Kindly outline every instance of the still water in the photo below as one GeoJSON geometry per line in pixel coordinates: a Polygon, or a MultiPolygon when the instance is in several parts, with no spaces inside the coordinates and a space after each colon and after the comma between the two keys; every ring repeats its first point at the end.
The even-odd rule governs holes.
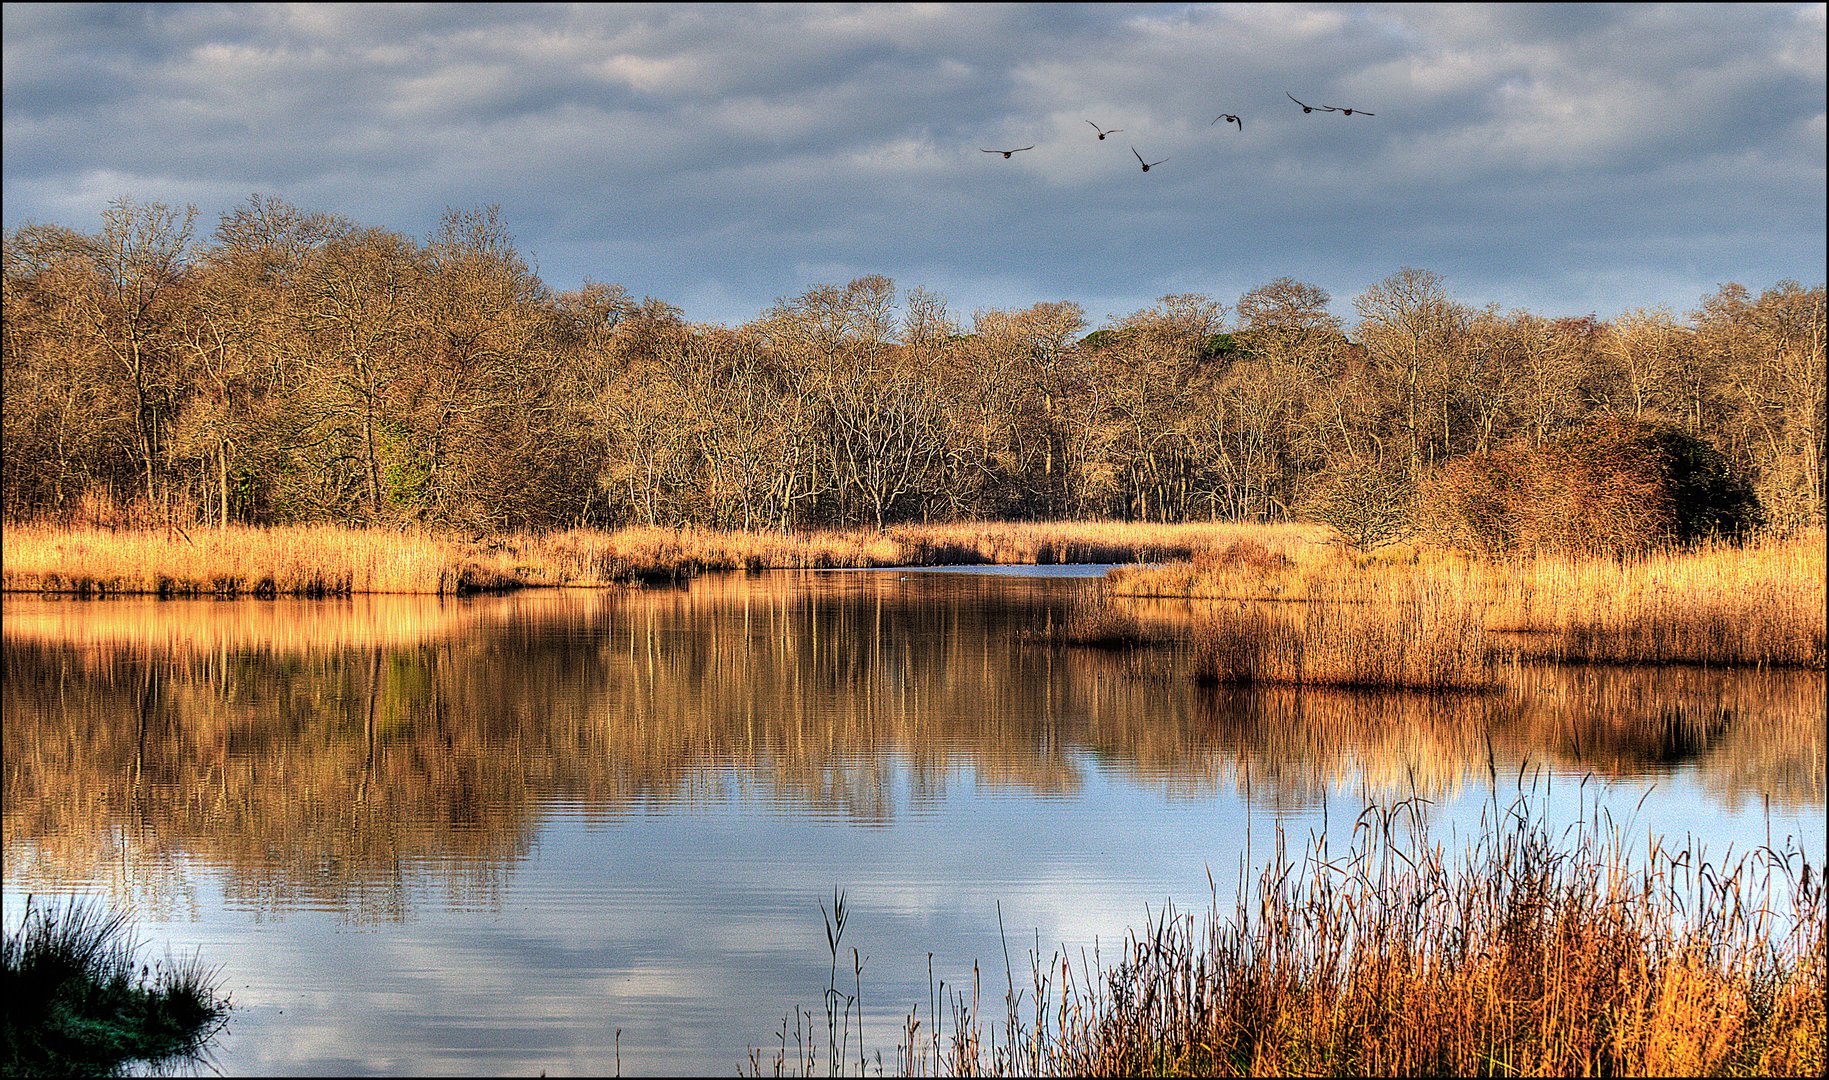
{"type": "MultiPolygon", "coordinates": [[[[1518,668],[1500,693],[1454,696],[1214,689],[1186,680],[1172,651],[1130,656],[1024,642],[1022,633],[1059,619],[1087,581],[1057,568],[1050,576],[926,572],[776,573],[628,592],[568,591],[466,599],[367,597],[334,601],[6,600],[4,611],[4,903],[10,928],[27,897],[98,896],[131,909],[145,939],[218,965],[236,1011],[205,1068],[235,1074],[733,1073],[756,1047],[773,1052],[789,1009],[822,1010],[831,965],[821,908],[843,889],[851,915],[842,947],[859,950],[867,1049],[891,1064],[904,1017],[939,984],[968,988],[977,962],[989,1019],[1000,1018],[1006,946],[1022,985],[1030,953],[1107,951],[1172,899],[1181,911],[1231,905],[1241,870],[1267,857],[1279,827],[1295,847],[1325,826],[1343,839],[1366,803],[1421,795],[1438,838],[1464,842],[1522,782],[1558,820],[1604,809],[1620,828],[1698,846],[1716,860],[1787,839],[1824,864],[1824,676],[1820,673],[1518,668]]],[[[1156,603],[1143,616],[1173,623],[1188,606],[1156,603]]]]}

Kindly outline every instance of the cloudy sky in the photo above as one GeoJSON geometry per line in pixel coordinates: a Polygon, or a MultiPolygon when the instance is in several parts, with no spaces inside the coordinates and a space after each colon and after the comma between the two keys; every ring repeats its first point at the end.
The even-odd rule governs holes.
{"type": "Polygon", "coordinates": [[[1285,274],[1323,287],[1349,317],[1353,295],[1405,265],[1436,271],[1458,300],[1560,315],[1664,305],[1681,315],[1719,284],[1825,280],[1825,9],[1824,5],[1074,6],[40,5],[5,5],[3,224],[53,222],[92,231],[114,197],[197,206],[204,231],[254,192],[425,238],[446,208],[499,204],[521,251],[555,289],[603,280],[680,305],[691,320],[742,323],[785,295],[875,272],[943,294],[956,314],[1072,299],[1098,324],[1173,292],[1202,292],[1231,305],[1241,292],[1285,274]],[[1285,96],[1374,113],[1304,112],[1285,96]],[[1220,112],[1239,114],[1243,129],[1209,123],[1220,112]],[[1008,160],[981,149],[1036,146],[1008,160]],[[1088,121],[1123,131],[1100,143],[1088,121]],[[1131,149],[1165,164],[1143,173],[1131,149]]]}

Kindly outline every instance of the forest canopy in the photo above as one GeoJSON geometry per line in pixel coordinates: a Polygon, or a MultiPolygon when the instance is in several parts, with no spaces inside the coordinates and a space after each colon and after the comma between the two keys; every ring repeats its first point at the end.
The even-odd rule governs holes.
{"type": "Polygon", "coordinates": [[[256,195],[201,235],[195,209],[117,199],[94,234],[29,224],[4,236],[4,441],[0,479],[6,519],[97,523],[341,523],[493,532],[648,523],[779,530],[966,519],[1282,520],[1371,486],[1409,498],[1473,488],[1477,461],[1532,462],[1599,438],[1690,453],[1756,500],[1742,516],[1784,531],[1823,522],[1825,481],[1825,288],[1786,280],[1757,292],[1726,283],[1686,315],[1639,309],[1607,321],[1465,306],[1429,271],[1404,267],[1351,299],[1358,322],[1345,326],[1317,286],[1281,277],[1235,299],[1179,294],[1095,328],[1072,301],[958,315],[941,296],[878,276],[811,286],[737,327],[687,322],[677,307],[600,282],[557,293],[533,274],[496,208],[451,212],[425,241],[256,195]]]}

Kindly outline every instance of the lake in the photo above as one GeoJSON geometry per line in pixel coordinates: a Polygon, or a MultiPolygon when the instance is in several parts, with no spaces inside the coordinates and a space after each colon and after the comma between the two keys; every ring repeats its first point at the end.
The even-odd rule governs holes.
{"type": "MultiPolygon", "coordinates": [[[[1825,862],[1823,673],[1518,666],[1497,693],[1443,696],[1203,687],[1184,676],[1174,649],[1115,654],[1028,642],[1023,633],[1057,622],[1098,569],[1043,568],[1043,572],[778,572],[623,592],[570,590],[459,599],[372,596],[316,601],[7,598],[4,610],[5,915],[15,926],[26,897],[98,896],[129,909],[154,958],[166,949],[217,964],[236,1009],[207,1066],[232,1074],[734,1072],[760,1047],[772,1057],[789,1010],[811,1010],[821,1044],[831,963],[822,909],[842,890],[848,909],[840,988],[862,990],[866,1050],[890,1063],[908,1010],[979,979],[988,1016],[1000,1019],[1008,954],[1016,985],[1027,983],[1030,953],[1113,956],[1124,935],[1164,909],[1230,908],[1241,876],[1269,856],[1280,827],[1294,849],[1322,828],[1344,840],[1366,805],[1418,795],[1437,837],[1461,845],[1523,787],[1555,821],[1609,814],[1614,827],[1700,847],[1716,861],[1789,840],[1825,862]]],[[[1156,601],[1143,614],[1162,623],[1185,618],[1192,605],[1156,601]]]]}

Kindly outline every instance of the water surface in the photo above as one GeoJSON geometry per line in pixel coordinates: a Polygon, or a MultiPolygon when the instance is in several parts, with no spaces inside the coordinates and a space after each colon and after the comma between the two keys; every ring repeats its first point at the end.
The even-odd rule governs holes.
{"type": "Polygon", "coordinates": [[[219,964],[238,1007],[212,1064],[227,1074],[733,1072],[753,1045],[772,1049],[789,1008],[820,1010],[830,966],[820,908],[844,889],[860,956],[868,1046],[891,1061],[903,1017],[939,982],[968,985],[977,960],[987,1001],[1002,999],[1006,942],[1021,982],[1028,950],[1108,950],[1172,898],[1181,909],[1231,904],[1240,868],[1262,862],[1280,825],[1297,843],[1325,823],[1342,838],[1366,802],[1419,794],[1441,835],[1471,836],[1495,796],[1524,782],[1565,818],[1604,807],[1623,828],[1699,844],[1718,857],[1795,837],[1819,867],[1825,856],[1822,674],[1525,667],[1497,694],[1451,696],[1211,689],[1182,678],[1173,652],[1134,656],[1024,643],[1023,632],[1060,618],[1086,579],[904,570],[867,573],[773,573],[626,592],[562,591],[467,599],[372,597],[324,601],[6,600],[4,621],[5,903],[10,926],[26,894],[101,896],[132,909],[144,937],[219,964]]]}

